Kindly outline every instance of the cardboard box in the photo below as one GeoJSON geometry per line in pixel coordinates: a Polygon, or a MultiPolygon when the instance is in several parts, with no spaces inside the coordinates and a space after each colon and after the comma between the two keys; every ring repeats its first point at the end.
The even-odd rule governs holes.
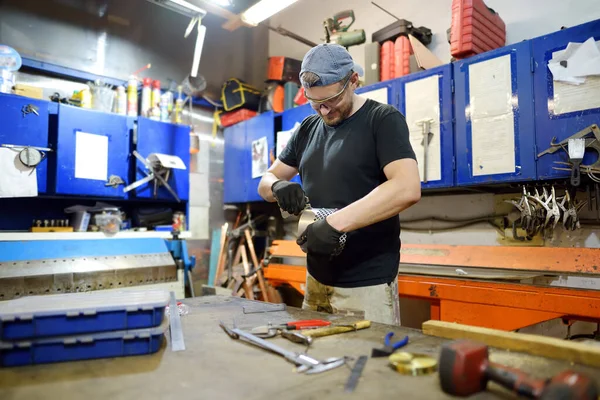
{"type": "Polygon", "coordinates": [[[16,84],[14,90],[15,94],[20,95],[26,97],[38,99],[42,100],[43,98],[43,89],[39,87],[36,87],[28,85],[20,84],[16,84]]]}

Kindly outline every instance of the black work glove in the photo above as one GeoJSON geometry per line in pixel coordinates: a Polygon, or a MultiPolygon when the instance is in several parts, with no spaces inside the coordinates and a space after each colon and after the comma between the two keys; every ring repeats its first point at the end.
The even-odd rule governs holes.
{"type": "Polygon", "coordinates": [[[300,184],[281,180],[274,183],[271,188],[273,194],[278,203],[279,206],[282,210],[294,215],[298,215],[305,209],[306,203],[306,196],[300,184]]]}
{"type": "Polygon", "coordinates": [[[305,252],[326,255],[333,255],[340,249],[340,238],[343,233],[338,231],[330,225],[324,218],[309,225],[304,232],[297,240],[297,243],[305,252]]]}

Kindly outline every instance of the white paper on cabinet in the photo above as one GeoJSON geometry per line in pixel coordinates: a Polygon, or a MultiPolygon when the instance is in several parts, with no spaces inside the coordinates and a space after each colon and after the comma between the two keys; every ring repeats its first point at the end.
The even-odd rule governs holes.
{"type": "MultiPolygon", "coordinates": [[[[549,111],[557,115],[596,108],[600,108],[600,76],[586,76],[581,78],[567,77],[561,76],[557,73],[563,71],[568,74],[568,70],[557,65],[551,69],[552,64],[558,62],[564,58],[568,61],[568,66],[572,66],[574,72],[581,72],[573,63],[569,61],[569,56],[576,52],[582,45],[578,43],[569,43],[566,49],[554,52],[551,59],[548,64],[553,76],[553,89],[554,95],[553,101],[548,102],[549,111]]],[[[595,42],[596,47],[600,47],[600,41],[595,42]]],[[[591,44],[589,40],[584,44],[591,44]]]]}
{"type": "Polygon", "coordinates": [[[512,173],[516,171],[514,114],[513,110],[510,55],[507,55],[469,65],[470,114],[471,122],[471,148],[473,176],[479,176],[512,173]]]}
{"type": "Polygon", "coordinates": [[[388,89],[389,88],[386,87],[382,88],[366,92],[360,93],[360,96],[376,101],[383,104],[389,104],[388,97],[388,89]]]}
{"type": "Polygon", "coordinates": [[[107,181],[108,161],[108,136],[87,133],[76,131],[75,166],[75,178],[107,181]]]}
{"type": "Polygon", "coordinates": [[[19,152],[13,149],[0,147],[0,198],[19,197],[34,197],[38,195],[37,180],[37,176],[35,168],[31,168],[23,165],[19,159],[19,152]]]}
{"type": "Polygon", "coordinates": [[[410,82],[405,85],[405,105],[406,119],[410,134],[410,141],[417,158],[419,172],[422,182],[424,178],[424,139],[423,130],[418,121],[431,119],[430,131],[432,134],[428,147],[427,158],[427,181],[438,181],[442,179],[441,168],[441,149],[440,126],[439,75],[435,75],[430,77],[410,82]]]}

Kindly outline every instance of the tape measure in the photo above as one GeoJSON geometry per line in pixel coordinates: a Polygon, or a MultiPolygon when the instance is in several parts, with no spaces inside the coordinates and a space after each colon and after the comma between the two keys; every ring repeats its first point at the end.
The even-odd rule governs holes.
{"type": "Polygon", "coordinates": [[[403,352],[397,352],[391,355],[390,355],[388,359],[391,367],[401,374],[406,375],[418,376],[431,374],[437,371],[437,360],[430,356],[422,354],[403,352]]]}

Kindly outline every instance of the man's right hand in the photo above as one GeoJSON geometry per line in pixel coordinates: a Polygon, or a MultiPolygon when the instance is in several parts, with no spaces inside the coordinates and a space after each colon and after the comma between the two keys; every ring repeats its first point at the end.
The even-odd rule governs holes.
{"type": "Polygon", "coordinates": [[[300,184],[283,180],[279,180],[274,183],[271,188],[273,194],[279,206],[282,210],[294,215],[298,215],[303,211],[306,206],[306,196],[300,184]]]}

